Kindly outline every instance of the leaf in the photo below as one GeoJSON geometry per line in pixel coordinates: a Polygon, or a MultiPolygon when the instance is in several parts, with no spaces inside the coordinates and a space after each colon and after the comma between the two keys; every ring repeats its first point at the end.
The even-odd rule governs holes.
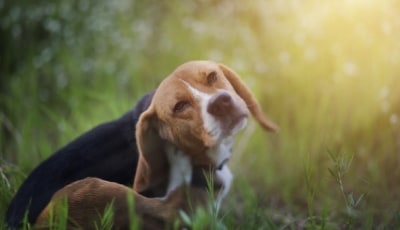
{"type": "Polygon", "coordinates": [[[182,220],[184,223],[185,224],[189,226],[193,225],[192,224],[192,223],[191,219],[187,213],[181,210],[179,210],[179,215],[182,220]]]}
{"type": "Polygon", "coordinates": [[[351,193],[347,195],[347,199],[349,204],[350,204],[351,207],[355,207],[355,202],[354,198],[353,193],[351,193]]]}
{"type": "Polygon", "coordinates": [[[359,204],[362,200],[366,194],[367,193],[362,193],[358,199],[357,200],[355,204],[355,206],[358,206],[359,204]]]}

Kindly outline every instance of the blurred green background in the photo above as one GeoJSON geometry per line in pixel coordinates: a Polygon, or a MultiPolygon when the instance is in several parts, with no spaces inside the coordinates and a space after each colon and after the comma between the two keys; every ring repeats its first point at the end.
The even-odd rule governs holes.
{"type": "Polygon", "coordinates": [[[266,134],[253,122],[239,135],[233,157],[230,163],[236,180],[224,207],[225,222],[234,229],[264,228],[392,228],[400,226],[400,15],[400,2],[395,0],[346,0],[328,1],[306,0],[218,0],[184,1],[129,0],[11,1],[0,0],[0,194],[0,216],[4,216],[5,208],[19,186],[32,169],[56,150],[95,125],[118,117],[133,107],[140,96],[156,87],[160,81],[182,63],[195,59],[209,59],[223,63],[235,70],[256,94],[268,116],[281,127],[280,135],[266,134]]]}

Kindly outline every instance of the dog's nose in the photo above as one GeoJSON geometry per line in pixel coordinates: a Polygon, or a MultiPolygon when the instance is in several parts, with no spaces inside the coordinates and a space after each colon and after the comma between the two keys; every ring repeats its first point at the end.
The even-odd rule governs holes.
{"type": "Polygon", "coordinates": [[[233,105],[233,101],[231,96],[227,93],[225,92],[221,92],[215,95],[211,98],[207,108],[207,111],[211,114],[215,116],[220,116],[224,115],[232,110],[233,105]]]}

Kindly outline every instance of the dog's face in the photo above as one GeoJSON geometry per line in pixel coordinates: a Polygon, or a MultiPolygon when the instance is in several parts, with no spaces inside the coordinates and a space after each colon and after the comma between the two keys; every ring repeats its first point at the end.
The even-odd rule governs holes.
{"type": "Polygon", "coordinates": [[[205,62],[191,62],[180,67],[171,75],[161,83],[153,99],[154,113],[158,119],[158,125],[161,138],[165,139],[196,159],[203,158],[202,154],[207,148],[211,148],[219,143],[226,138],[235,134],[245,126],[249,112],[245,103],[241,97],[237,94],[219,66],[217,64],[205,62]]]}
{"type": "Polygon", "coordinates": [[[156,91],[149,109],[143,113],[137,125],[137,138],[140,157],[134,188],[140,192],[152,184],[161,184],[169,179],[165,179],[165,170],[169,167],[165,163],[166,145],[171,145],[190,156],[193,165],[210,165],[216,167],[228,156],[221,156],[221,149],[228,142],[230,147],[233,136],[240,130],[245,127],[250,111],[259,123],[266,129],[274,131],[278,128],[262,114],[260,106],[246,86],[242,83],[237,75],[231,70],[223,65],[207,61],[193,61],[180,66],[160,84],[156,91]]]}

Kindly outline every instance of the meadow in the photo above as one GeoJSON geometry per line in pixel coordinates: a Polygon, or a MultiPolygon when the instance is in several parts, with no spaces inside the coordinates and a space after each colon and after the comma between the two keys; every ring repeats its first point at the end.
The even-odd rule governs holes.
{"type": "MultiPolygon", "coordinates": [[[[117,118],[132,108],[140,97],[157,86],[159,82],[179,65],[189,60],[208,59],[223,63],[235,70],[255,93],[265,112],[280,128],[280,134],[264,133],[253,120],[237,138],[233,156],[229,163],[235,176],[233,187],[223,205],[216,228],[241,229],[400,229],[400,32],[399,1],[355,0],[321,1],[307,0],[257,0],[245,2],[238,0],[166,1],[92,0],[48,1],[0,1],[0,229],[6,228],[3,220],[8,203],[30,171],[55,151],[82,133],[100,123],[117,118]]],[[[201,212],[193,222],[201,221],[205,214],[201,212]]]]}

